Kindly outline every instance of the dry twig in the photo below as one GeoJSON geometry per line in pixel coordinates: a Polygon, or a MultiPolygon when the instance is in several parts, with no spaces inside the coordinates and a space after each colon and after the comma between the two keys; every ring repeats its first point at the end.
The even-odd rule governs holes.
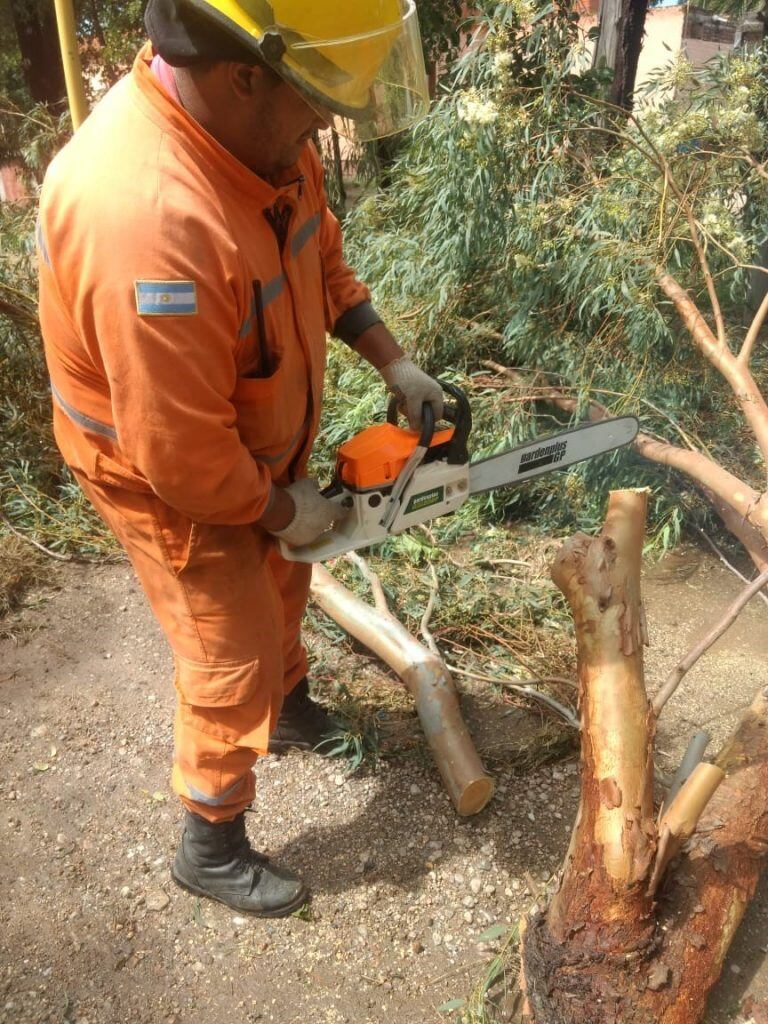
{"type": "Polygon", "coordinates": [[[731,604],[722,617],[675,667],[653,700],[652,706],[657,717],[666,703],[678,687],[683,677],[703,655],[729,628],[752,597],[768,585],[768,570],[756,578],[731,604]]]}

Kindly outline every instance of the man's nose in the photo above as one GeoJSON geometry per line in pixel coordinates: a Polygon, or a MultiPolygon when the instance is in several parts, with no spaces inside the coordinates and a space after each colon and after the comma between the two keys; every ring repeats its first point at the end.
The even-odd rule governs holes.
{"type": "Polygon", "coordinates": [[[330,128],[334,119],[334,114],[328,108],[318,105],[313,108],[316,115],[314,129],[318,131],[323,131],[330,128]]]}

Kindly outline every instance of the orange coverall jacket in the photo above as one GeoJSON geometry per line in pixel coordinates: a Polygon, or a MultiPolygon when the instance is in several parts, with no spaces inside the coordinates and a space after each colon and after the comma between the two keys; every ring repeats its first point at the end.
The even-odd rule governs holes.
{"type": "Polygon", "coordinates": [[[145,47],[129,75],[112,89],[50,166],[42,191],[38,232],[41,320],[54,400],[54,428],[58,445],[83,488],[127,550],[174,652],[178,703],[174,787],[187,805],[213,820],[234,816],[253,797],[251,763],[266,747],[283,696],[307,671],[298,631],[310,581],[307,568],[282,561],[270,536],[252,524],[264,513],[272,482],[283,485],[304,474],[320,416],[328,331],[351,319],[360,331],[376,320],[366,290],[343,260],[340,227],[326,206],[320,161],[311,143],[278,188],[257,176],[219,145],[165,90],[150,69],[151,48],[145,47]]]}

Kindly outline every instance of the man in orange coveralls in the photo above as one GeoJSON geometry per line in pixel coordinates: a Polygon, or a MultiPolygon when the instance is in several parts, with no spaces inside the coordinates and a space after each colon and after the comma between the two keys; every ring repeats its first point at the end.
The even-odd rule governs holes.
{"type": "Polygon", "coordinates": [[[305,473],[321,409],[327,330],[346,342],[379,370],[417,428],[425,401],[442,413],[441,388],[407,358],[372,308],[369,293],[342,259],[340,227],[327,208],[320,163],[310,137],[333,118],[354,119],[359,138],[377,137],[413,124],[426,110],[426,84],[414,0],[150,0],[145,19],[151,41],[51,165],[43,187],[38,230],[41,320],[52,385],[56,440],[81,487],[125,547],[173,651],[177,695],[173,786],[186,808],[185,826],[171,873],[181,886],[246,912],[275,917],[294,911],[308,895],[300,878],[250,848],[243,813],[254,797],[253,762],[270,749],[314,748],[329,725],[324,711],[309,699],[300,625],[308,594],[310,567],[280,559],[276,538],[305,545],[331,526],[335,510],[305,473]]]}

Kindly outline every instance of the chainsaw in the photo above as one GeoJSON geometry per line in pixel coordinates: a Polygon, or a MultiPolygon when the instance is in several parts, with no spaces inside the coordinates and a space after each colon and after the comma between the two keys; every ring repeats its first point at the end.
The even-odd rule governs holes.
{"type": "Polygon", "coordinates": [[[321,562],[347,552],[372,546],[426,521],[457,511],[470,496],[501,488],[513,486],[630,444],[639,431],[639,422],[632,416],[608,419],[575,427],[471,463],[467,445],[472,425],[471,409],[464,393],[457,385],[439,382],[452,401],[446,402],[443,417],[448,426],[438,430],[432,407],[424,404],[420,433],[398,426],[397,398],[390,400],[386,422],[368,427],[340,447],[333,481],[322,493],[327,499],[338,504],[340,514],[335,526],[308,545],[292,547],[281,541],[281,553],[288,561],[321,562]]]}

